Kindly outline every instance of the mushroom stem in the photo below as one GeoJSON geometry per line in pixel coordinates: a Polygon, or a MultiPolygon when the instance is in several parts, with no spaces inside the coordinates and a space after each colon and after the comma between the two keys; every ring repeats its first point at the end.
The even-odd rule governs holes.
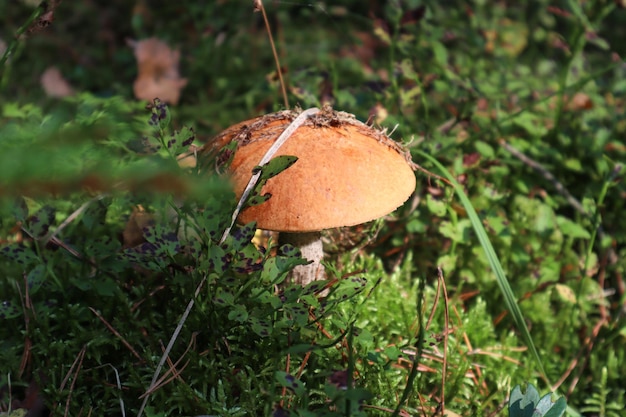
{"type": "Polygon", "coordinates": [[[303,257],[311,262],[305,265],[299,265],[294,268],[288,279],[292,282],[304,286],[316,280],[321,280],[325,278],[325,272],[324,268],[321,264],[323,257],[323,246],[320,232],[294,233],[288,233],[284,232],[279,234],[279,244],[290,244],[300,249],[303,257]]]}

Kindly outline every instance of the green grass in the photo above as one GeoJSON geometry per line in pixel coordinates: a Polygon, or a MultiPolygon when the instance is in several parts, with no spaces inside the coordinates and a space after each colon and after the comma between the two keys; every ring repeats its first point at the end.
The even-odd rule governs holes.
{"type": "Polygon", "coordinates": [[[432,416],[444,398],[446,410],[462,415],[506,415],[509,394],[517,384],[565,396],[569,415],[623,416],[626,367],[623,276],[626,265],[623,179],[626,91],[624,53],[626,10],[611,1],[492,3],[393,1],[323,3],[265,2],[287,81],[290,103],[307,108],[327,101],[365,121],[376,105],[386,116],[380,125],[410,148],[414,161],[450,183],[419,173],[415,195],[393,215],[373,224],[325,234],[331,290],[326,299],[316,296],[316,288],[288,288],[280,295],[274,287],[300,259],[293,247],[280,248],[277,256],[251,245],[255,225],[238,226],[220,243],[237,202],[227,184],[209,165],[189,170],[179,168],[175,157],[187,150],[187,139],[201,145],[227,126],[283,107],[267,33],[251,3],[223,2],[200,6],[188,0],[153,8],[118,0],[108,4],[60,2],[51,27],[35,31],[29,23],[34,9],[24,4],[0,5],[0,38],[11,48],[0,74],[0,412],[33,405],[24,399],[34,390],[54,415],[137,415],[146,397],[144,415],[432,416]],[[181,49],[181,75],[189,80],[178,106],[169,106],[166,116],[133,99],[132,85],[138,69],[126,40],[155,36],[181,49]],[[38,78],[49,65],[56,65],[79,94],[65,99],[46,98],[38,78]],[[123,235],[139,206],[152,215],[143,244],[125,248],[123,235]],[[191,299],[193,305],[157,378],[157,388],[144,398],[163,353],[191,299]]]}

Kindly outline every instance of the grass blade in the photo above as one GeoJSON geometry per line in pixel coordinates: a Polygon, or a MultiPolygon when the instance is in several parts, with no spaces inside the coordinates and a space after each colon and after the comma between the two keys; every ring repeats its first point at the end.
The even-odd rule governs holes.
{"type": "Polygon", "coordinates": [[[453,186],[466,211],[480,243],[484,250],[490,266],[495,274],[498,285],[503,295],[506,307],[510,313],[512,318],[526,345],[530,351],[536,363],[540,373],[546,383],[550,384],[547,376],[539,353],[534,344],[519,307],[515,296],[509,284],[501,264],[489,239],[480,219],[468,197],[464,192],[462,187],[448,171],[433,157],[423,152],[418,151],[419,155],[427,159],[435,165],[440,171],[444,177],[448,179],[453,186]]]}

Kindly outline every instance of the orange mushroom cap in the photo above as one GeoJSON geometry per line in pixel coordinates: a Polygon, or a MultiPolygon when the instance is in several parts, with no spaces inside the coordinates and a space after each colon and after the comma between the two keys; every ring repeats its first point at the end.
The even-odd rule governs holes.
{"type": "MultiPolygon", "coordinates": [[[[262,194],[269,193],[272,197],[262,204],[246,208],[237,219],[242,223],[256,221],[259,228],[284,232],[307,232],[359,224],[378,218],[389,213],[404,203],[414,190],[416,181],[413,171],[409,164],[410,157],[402,147],[383,133],[357,120],[353,115],[326,108],[315,115],[309,117],[278,150],[274,156],[285,155],[295,155],[299,159],[289,168],[268,180],[261,190],[262,194]]],[[[252,171],[272,144],[298,115],[298,111],[281,111],[252,119],[232,126],[217,136],[211,145],[221,148],[233,140],[238,142],[237,149],[229,170],[236,196],[240,197],[252,175],[252,171]]]]}

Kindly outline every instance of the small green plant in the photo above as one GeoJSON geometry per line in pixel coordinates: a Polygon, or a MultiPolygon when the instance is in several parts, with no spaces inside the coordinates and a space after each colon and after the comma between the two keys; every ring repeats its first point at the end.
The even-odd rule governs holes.
{"type": "MultiPolygon", "coordinates": [[[[590,397],[585,400],[585,406],[581,407],[581,411],[587,413],[592,413],[600,417],[616,417],[623,416],[623,413],[626,408],[625,391],[623,388],[611,389],[608,386],[608,376],[609,372],[606,366],[602,367],[600,379],[594,385],[594,389],[590,397]]],[[[608,363],[614,362],[614,358],[610,357],[608,363]]]]}
{"type": "Polygon", "coordinates": [[[541,398],[536,388],[532,384],[528,384],[525,393],[522,393],[522,389],[519,385],[514,388],[510,395],[508,408],[509,412],[509,417],[559,417],[563,415],[567,407],[565,398],[561,397],[555,401],[552,400],[552,394],[546,394],[541,398]]]}

